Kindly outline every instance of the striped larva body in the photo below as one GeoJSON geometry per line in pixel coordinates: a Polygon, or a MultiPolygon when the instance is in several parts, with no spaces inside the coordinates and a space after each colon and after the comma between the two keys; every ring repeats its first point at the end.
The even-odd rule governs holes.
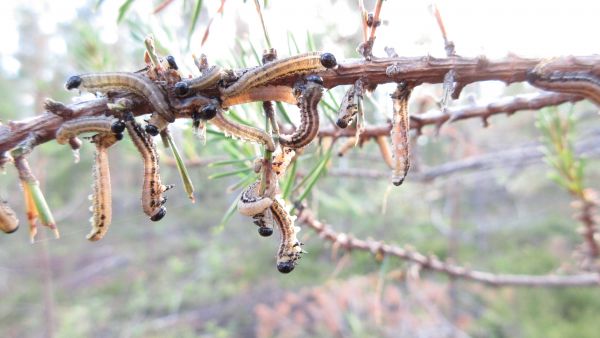
{"type": "Polygon", "coordinates": [[[301,228],[294,226],[295,217],[290,215],[284,206],[285,201],[276,199],[268,209],[272,213],[274,220],[280,231],[280,243],[277,255],[277,268],[280,273],[289,273],[294,269],[303,251],[301,248],[302,243],[297,238],[297,234],[301,228]]]}
{"type": "Polygon", "coordinates": [[[85,116],[75,119],[69,120],[63,123],[56,133],[56,141],[60,144],[67,144],[69,140],[77,136],[82,133],[90,132],[101,133],[110,133],[113,124],[119,120],[115,118],[107,116],[85,116]]]}
{"type": "Polygon", "coordinates": [[[544,75],[540,70],[535,69],[527,74],[527,79],[530,84],[543,90],[559,92],[573,94],[582,96],[588,99],[598,106],[600,106],[600,78],[593,75],[594,74],[583,72],[552,72],[544,75]]]}
{"type": "Polygon", "coordinates": [[[95,160],[93,171],[93,175],[94,181],[92,199],[92,216],[91,220],[92,229],[86,238],[91,241],[96,241],[102,239],[106,234],[111,223],[112,217],[111,184],[107,149],[118,141],[115,135],[106,133],[107,134],[97,134],[91,138],[96,147],[95,160]]]}
{"type": "Polygon", "coordinates": [[[336,122],[336,125],[341,128],[346,128],[352,121],[356,115],[358,111],[358,106],[355,100],[356,94],[356,84],[353,84],[347,91],[344,96],[341,103],[336,122]]]}
{"type": "Polygon", "coordinates": [[[195,93],[199,91],[207,89],[216,86],[218,82],[222,79],[223,75],[223,70],[220,66],[216,65],[211,67],[207,70],[200,76],[192,79],[186,79],[176,83],[174,87],[174,93],[178,96],[185,96],[191,93],[195,93]]]}
{"type": "Polygon", "coordinates": [[[254,87],[264,86],[269,83],[288,76],[300,76],[323,71],[336,65],[335,58],[331,61],[332,54],[319,52],[311,52],[269,62],[261,66],[251,69],[245,73],[235,82],[228,87],[221,90],[223,98],[234,96],[247,90],[254,87]]]}
{"type": "Polygon", "coordinates": [[[238,201],[237,207],[239,212],[243,215],[252,217],[259,214],[264,212],[268,208],[269,208],[274,201],[270,198],[265,196],[265,197],[259,195],[260,180],[253,183],[245,189],[242,192],[238,201]]]}
{"type": "Polygon", "coordinates": [[[285,102],[291,104],[297,104],[297,100],[293,93],[291,88],[286,86],[264,86],[262,87],[252,88],[237,95],[224,98],[224,99],[221,105],[225,108],[240,104],[259,101],[272,101],[285,102]]]}
{"type": "Polygon", "coordinates": [[[323,93],[322,80],[320,81],[320,77],[312,76],[308,76],[306,84],[300,85],[301,88],[296,88],[299,94],[298,101],[301,117],[301,122],[297,129],[291,134],[288,135],[280,134],[280,144],[285,147],[297,149],[308,145],[317,135],[319,128],[319,116],[317,107],[323,93]]]}
{"type": "Polygon", "coordinates": [[[392,94],[393,106],[392,128],[390,134],[392,146],[393,163],[392,176],[392,183],[397,186],[402,184],[406,176],[410,166],[410,159],[408,134],[410,129],[408,106],[408,101],[413,87],[405,82],[398,83],[396,91],[392,94]]]}
{"type": "Polygon", "coordinates": [[[265,132],[257,128],[235,122],[225,117],[222,110],[218,107],[214,106],[216,113],[209,121],[219,129],[227,136],[240,139],[245,141],[254,142],[264,145],[271,152],[275,151],[275,145],[271,136],[265,132]]]}
{"type": "Polygon", "coordinates": [[[154,144],[151,138],[134,119],[131,115],[126,118],[125,124],[132,141],[143,158],[144,164],[144,178],[141,202],[144,213],[148,215],[152,221],[157,221],[163,218],[166,213],[166,209],[163,205],[167,199],[163,197],[163,192],[172,187],[161,184],[159,165],[159,158],[154,144]]]}
{"type": "Polygon", "coordinates": [[[138,95],[150,103],[156,112],[169,122],[174,122],[175,117],[163,92],[153,81],[139,74],[123,72],[108,72],[106,73],[94,73],[71,76],[67,81],[65,85],[67,90],[78,88],[83,88],[91,92],[99,91],[104,92],[119,90],[127,91],[138,95]]]}
{"type": "Polygon", "coordinates": [[[15,213],[8,205],[6,201],[0,199],[0,230],[8,234],[15,232],[19,226],[19,221],[15,213]]]}

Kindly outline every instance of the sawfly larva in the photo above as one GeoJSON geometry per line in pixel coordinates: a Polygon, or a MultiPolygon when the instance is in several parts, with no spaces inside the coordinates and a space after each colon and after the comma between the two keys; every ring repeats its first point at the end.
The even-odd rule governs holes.
{"type": "Polygon", "coordinates": [[[224,99],[221,105],[225,108],[240,104],[259,101],[272,101],[285,102],[291,104],[297,104],[297,100],[291,88],[286,86],[265,86],[250,89],[237,95],[225,98],[224,99]]]}
{"type": "Polygon", "coordinates": [[[131,114],[128,114],[125,122],[126,128],[135,146],[143,158],[144,164],[144,180],[141,200],[143,211],[149,216],[152,221],[158,221],[166,215],[166,208],[164,205],[167,199],[163,197],[163,193],[172,187],[171,185],[163,185],[161,182],[159,166],[159,160],[157,152],[151,136],[148,135],[135,120],[131,114]]]}
{"type": "Polygon", "coordinates": [[[540,69],[537,68],[527,73],[527,79],[530,84],[536,87],[544,90],[579,95],[588,99],[598,106],[600,106],[600,78],[597,77],[590,73],[582,72],[562,72],[556,71],[546,74],[542,73],[540,69]]]}
{"type": "Polygon", "coordinates": [[[336,125],[341,128],[346,128],[352,121],[356,115],[358,111],[358,106],[356,102],[356,89],[357,85],[353,84],[347,91],[344,96],[342,100],[338,114],[338,117],[336,121],[336,125]]]}
{"type": "Polygon", "coordinates": [[[390,132],[392,147],[393,160],[392,179],[392,183],[397,186],[402,184],[406,176],[410,166],[410,158],[408,134],[410,129],[409,119],[408,104],[409,98],[412,90],[412,86],[405,82],[399,82],[395,91],[391,96],[393,101],[393,109],[392,128],[390,132]]]}
{"type": "Polygon", "coordinates": [[[228,87],[221,90],[222,96],[226,98],[244,92],[250,88],[262,86],[281,78],[291,76],[301,76],[306,74],[319,72],[334,67],[337,63],[334,56],[330,53],[314,52],[307,53],[273,61],[249,70],[245,73],[235,82],[228,87]]]}
{"type": "Polygon", "coordinates": [[[96,146],[94,167],[93,168],[93,177],[94,179],[92,199],[92,215],[91,220],[92,229],[86,238],[91,241],[97,241],[103,238],[107,232],[112,220],[111,186],[108,155],[107,149],[118,141],[114,134],[105,134],[97,134],[92,137],[92,141],[96,146]]]}
{"type": "Polygon", "coordinates": [[[282,273],[289,273],[294,269],[303,252],[302,247],[301,249],[302,243],[297,238],[297,234],[301,229],[294,224],[295,216],[291,216],[284,206],[285,205],[283,200],[275,199],[269,209],[272,214],[276,224],[280,231],[281,238],[276,261],[278,271],[282,273]]]}
{"type": "Polygon", "coordinates": [[[90,132],[101,133],[109,133],[111,132],[117,135],[117,138],[122,137],[122,134],[124,126],[119,120],[113,117],[105,116],[86,116],[75,119],[69,120],[63,123],[56,133],[56,141],[60,144],[66,144],[70,142],[68,141],[82,133],[90,132]]]}
{"type": "Polygon", "coordinates": [[[295,89],[297,93],[297,98],[301,116],[301,121],[299,127],[290,135],[280,134],[280,144],[284,147],[297,149],[308,145],[317,135],[319,128],[319,123],[318,104],[321,99],[323,91],[322,82],[321,78],[315,75],[307,76],[306,84],[297,85],[295,89]]]}
{"type": "Polygon", "coordinates": [[[99,91],[104,93],[110,91],[121,90],[133,93],[140,96],[151,104],[155,111],[166,120],[171,123],[175,121],[175,117],[163,92],[153,81],[139,74],[123,72],[109,72],[105,73],[93,73],[71,76],[64,85],[67,90],[79,88],[83,88],[91,92],[99,91]]]}
{"type": "Polygon", "coordinates": [[[19,225],[19,221],[15,214],[15,212],[11,209],[6,201],[0,199],[0,230],[8,234],[12,233],[18,230],[19,225]]]}
{"type": "Polygon", "coordinates": [[[176,83],[174,87],[174,93],[178,96],[187,96],[190,92],[194,93],[201,90],[204,90],[211,87],[215,87],[222,78],[223,74],[223,69],[219,66],[215,65],[209,69],[204,72],[201,76],[191,79],[187,79],[176,83]]]}

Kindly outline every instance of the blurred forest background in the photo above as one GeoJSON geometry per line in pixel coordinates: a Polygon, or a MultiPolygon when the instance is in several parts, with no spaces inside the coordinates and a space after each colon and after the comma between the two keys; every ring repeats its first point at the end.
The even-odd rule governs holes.
{"type": "MultiPolygon", "coordinates": [[[[18,211],[22,228],[14,234],[0,236],[0,337],[368,337],[597,337],[600,327],[600,294],[597,288],[536,289],[532,288],[492,288],[423,271],[392,257],[377,261],[369,253],[336,251],[307,228],[299,234],[308,252],[293,273],[284,276],[275,269],[274,258],[278,235],[261,239],[249,219],[228,212],[240,189],[227,189],[249,178],[250,161],[261,149],[209,133],[205,146],[190,131],[189,121],[181,121],[172,130],[186,157],[200,163],[189,168],[196,187],[196,204],[189,203],[175,168],[166,164],[171,154],[162,151],[163,182],[177,185],[168,194],[168,217],[157,223],[150,222],[139,207],[142,165],[130,140],[110,149],[114,212],[112,228],[101,242],[87,242],[93,146],[83,144],[80,163],[74,164],[70,148],[51,142],[37,148],[29,160],[55,214],[62,237],[56,241],[49,230],[41,227],[35,244],[29,244],[23,199],[14,167],[0,175],[0,194],[18,211]],[[228,159],[240,159],[232,165],[206,165],[228,159]]],[[[413,166],[403,186],[391,187],[388,170],[373,141],[340,157],[334,156],[342,142],[334,144],[332,160],[306,200],[319,218],[356,237],[380,239],[491,272],[539,274],[572,270],[578,263],[573,254],[581,242],[568,191],[547,176],[553,169],[542,160],[542,133],[536,127],[536,112],[524,111],[509,117],[502,115],[491,118],[487,129],[476,119],[443,126],[438,136],[430,126],[413,143],[413,166]],[[430,180],[422,179],[443,164],[466,160],[482,160],[482,167],[442,174],[430,180]],[[372,178],[346,176],[350,173],[381,173],[372,178]]],[[[2,34],[0,41],[0,120],[23,119],[39,113],[46,96],[69,103],[75,95],[62,89],[68,75],[93,71],[136,70],[143,66],[144,36],[153,32],[162,55],[172,54],[187,72],[195,74],[191,54],[207,53],[209,60],[231,68],[257,65],[253,49],[260,54],[265,44],[253,1],[228,1],[219,15],[220,1],[174,1],[157,15],[151,13],[161,1],[67,1],[1,2],[2,34]],[[210,19],[213,23],[204,47],[199,45],[210,19]]],[[[589,3],[576,1],[559,5],[506,3],[478,5],[476,1],[458,1],[441,8],[459,55],[500,57],[510,51],[523,56],[553,56],[599,52],[595,37],[598,27],[589,3]],[[556,25],[563,17],[572,18],[572,24],[556,25]]],[[[359,57],[354,48],[361,42],[359,14],[355,0],[295,2],[265,1],[265,21],[280,56],[316,49],[351,58],[359,57]]],[[[419,1],[385,1],[374,55],[385,55],[382,47],[391,46],[402,56],[425,55],[444,56],[443,41],[427,4],[419,1]]],[[[600,120],[595,106],[584,101],[557,107],[550,114],[574,121],[568,138],[586,149],[585,186],[599,189],[600,120]]],[[[483,83],[468,86],[454,106],[537,90],[523,84],[483,83]]],[[[380,86],[366,101],[368,124],[383,122],[391,115],[390,86],[380,86]]],[[[442,94],[441,85],[422,85],[412,94],[411,113],[434,109],[442,94]]],[[[316,141],[299,161],[297,170],[305,174],[319,164],[327,150],[316,141]]],[[[264,122],[257,103],[235,109],[240,118],[259,125],[264,122]]],[[[326,104],[336,107],[345,90],[337,87],[324,95],[326,104]]],[[[322,116],[332,116],[332,110],[322,106],[322,116]]],[[[285,106],[292,116],[295,107],[285,106]]],[[[368,10],[375,1],[365,1],[368,10]]]]}

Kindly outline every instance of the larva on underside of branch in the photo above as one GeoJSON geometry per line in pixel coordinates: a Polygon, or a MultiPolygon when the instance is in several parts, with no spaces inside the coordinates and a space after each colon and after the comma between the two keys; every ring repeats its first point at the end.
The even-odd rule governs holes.
{"type": "Polygon", "coordinates": [[[19,225],[19,221],[14,211],[10,207],[6,201],[0,199],[0,230],[8,234],[12,233],[18,230],[19,225]]]}
{"type": "Polygon", "coordinates": [[[356,89],[360,79],[348,89],[345,94],[340,105],[336,122],[336,125],[341,128],[346,128],[352,121],[358,112],[358,106],[356,102],[356,89]]]}
{"type": "Polygon", "coordinates": [[[111,184],[107,149],[118,141],[114,134],[104,134],[97,134],[92,137],[92,142],[96,145],[95,160],[93,170],[93,177],[94,179],[92,199],[92,215],[91,220],[92,229],[86,238],[91,241],[96,241],[102,239],[106,234],[111,223],[112,217],[111,184]]]}
{"type": "Polygon", "coordinates": [[[297,129],[291,134],[287,135],[281,134],[279,139],[281,146],[296,149],[301,148],[309,144],[317,135],[319,128],[319,123],[318,104],[321,99],[323,91],[323,81],[319,76],[311,75],[306,78],[306,83],[297,85],[295,89],[297,94],[298,105],[300,109],[301,122],[297,129]]]}
{"type": "Polygon", "coordinates": [[[65,84],[65,88],[69,90],[81,87],[91,92],[99,91],[105,93],[109,91],[121,90],[133,93],[140,96],[151,104],[155,111],[170,123],[174,122],[175,117],[163,92],[153,81],[139,74],[123,72],[108,72],[106,73],[93,73],[71,76],[65,84]]]}
{"type": "Polygon", "coordinates": [[[166,208],[164,205],[167,199],[163,197],[163,193],[172,187],[171,185],[164,185],[161,183],[158,154],[152,139],[141,127],[135,120],[131,114],[126,115],[125,125],[132,141],[143,158],[144,164],[144,180],[141,200],[143,211],[149,216],[152,221],[157,221],[163,218],[166,213],[166,208]]]}
{"type": "Polygon", "coordinates": [[[311,52],[269,62],[263,65],[249,70],[245,73],[235,82],[228,87],[221,90],[223,99],[234,96],[251,88],[262,86],[281,78],[295,75],[300,76],[312,73],[316,73],[331,68],[335,67],[337,63],[334,56],[330,53],[314,52],[311,52]]]}
{"type": "Polygon", "coordinates": [[[258,101],[274,101],[285,102],[291,104],[297,104],[297,100],[293,93],[291,88],[286,86],[265,86],[263,87],[251,88],[237,95],[225,98],[221,104],[224,109],[235,105],[258,101]]]}
{"type": "Polygon", "coordinates": [[[408,106],[408,102],[413,86],[405,82],[398,83],[396,91],[391,95],[393,102],[393,109],[392,128],[390,132],[392,147],[393,162],[392,177],[392,183],[397,186],[402,184],[406,176],[410,166],[410,156],[408,135],[410,130],[408,106]]]}
{"type": "Polygon", "coordinates": [[[527,79],[530,84],[536,87],[544,90],[579,95],[588,99],[600,107],[600,78],[586,72],[562,72],[556,71],[544,74],[542,65],[527,73],[527,79]]]}

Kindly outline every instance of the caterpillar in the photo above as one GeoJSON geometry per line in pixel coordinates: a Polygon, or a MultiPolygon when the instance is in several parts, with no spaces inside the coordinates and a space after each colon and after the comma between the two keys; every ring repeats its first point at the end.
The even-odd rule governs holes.
{"type": "Polygon", "coordinates": [[[0,199],[0,230],[8,234],[12,233],[18,230],[19,225],[19,221],[14,212],[10,207],[6,201],[0,199]]]}
{"type": "Polygon", "coordinates": [[[196,116],[192,115],[193,119],[199,118],[208,120],[223,132],[227,136],[240,139],[245,141],[254,142],[264,145],[266,149],[272,152],[275,151],[275,144],[271,136],[259,129],[232,121],[226,118],[221,108],[216,104],[209,104],[201,109],[196,116]]]}
{"type": "Polygon", "coordinates": [[[356,84],[353,84],[346,92],[342,100],[338,114],[338,117],[336,121],[336,125],[341,128],[346,128],[352,121],[356,115],[358,111],[358,106],[355,101],[356,93],[356,84]]]}
{"type": "Polygon", "coordinates": [[[284,206],[284,201],[279,199],[275,199],[269,209],[280,231],[280,243],[277,255],[276,265],[279,272],[284,273],[289,273],[294,269],[303,252],[302,247],[301,249],[302,243],[297,238],[297,234],[301,229],[295,225],[295,216],[291,216],[284,206]]]}
{"type": "Polygon", "coordinates": [[[144,213],[148,215],[152,221],[158,221],[166,215],[166,208],[164,205],[166,198],[162,194],[173,186],[171,185],[163,185],[161,182],[159,166],[159,158],[154,144],[151,137],[147,134],[135,120],[132,114],[127,114],[125,121],[126,128],[135,146],[142,156],[144,163],[144,178],[141,202],[144,213]]]}
{"type": "Polygon", "coordinates": [[[85,237],[91,241],[96,241],[102,239],[106,234],[111,223],[112,217],[111,187],[109,166],[107,149],[119,140],[114,134],[103,133],[105,134],[97,134],[92,137],[92,141],[96,146],[94,167],[93,168],[93,175],[94,179],[92,199],[92,216],[90,220],[92,227],[92,231],[85,237]]]}
{"type": "Polygon", "coordinates": [[[118,139],[122,138],[122,133],[124,129],[124,124],[114,117],[104,116],[85,116],[75,119],[69,120],[63,123],[56,133],[56,141],[60,144],[65,144],[69,143],[71,139],[75,138],[79,134],[88,132],[105,133],[113,132],[118,139]]]}
{"type": "Polygon", "coordinates": [[[251,88],[234,96],[224,98],[222,102],[221,106],[225,108],[240,104],[258,101],[275,101],[284,102],[292,104],[297,104],[297,100],[291,88],[286,86],[265,86],[263,87],[251,88]]]}
{"type": "Polygon", "coordinates": [[[184,80],[177,82],[174,86],[174,91],[175,95],[180,96],[186,96],[191,92],[195,92],[209,88],[217,85],[218,82],[222,79],[223,75],[223,69],[219,66],[216,65],[203,72],[202,76],[191,79],[184,80]]]}
{"type": "Polygon", "coordinates": [[[130,92],[140,96],[150,103],[156,112],[166,120],[171,123],[175,121],[175,117],[163,92],[152,80],[138,74],[123,72],[108,72],[106,73],[91,73],[72,76],[65,82],[65,88],[69,90],[81,87],[89,91],[107,92],[113,90],[122,90],[130,92]]]}
{"type": "Polygon", "coordinates": [[[391,96],[393,101],[393,109],[392,128],[390,132],[392,147],[393,162],[392,177],[392,183],[397,186],[402,184],[406,176],[410,166],[410,159],[408,135],[410,128],[409,122],[408,101],[412,90],[412,86],[405,82],[399,82],[395,91],[391,96]]]}
{"type": "Polygon", "coordinates": [[[280,143],[283,147],[294,148],[294,149],[301,148],[309,144],[317,135],[319,128],[318,104],[322,96],[323,88],[323,83],[321,78],[315,75],[311,75],[306,78],[306,83],[296,86],[295,91],[297,95],[298,103],[300,110],[301,122],[297,129],[291,134],[287,135],[281,134],[279,139],[280,143]]]}
{"type": "Polygon", "coordinates": [[[544,90],[560,92],[578,95],[582,96],[588,99],[598,106],[600,106],[600,78],[597,77],[590,73],[584,72],[561,72],[557,71],[547,74],[543,74],[537,66],[535,69],[527,73],[527,79],[530,84],[544,90]]]}
{"type": "Polygon", "coordinates": [[[323,71],[329,68],[334,68],[337,64],[335,58],[332,53],[312,52],[307,53],[273,61],[252,69],[243,74],[239,79],[228,87],[221,89],[221,93],[224,98],[230,97],[243,92],[250,88],[262,86],[268,83],[284,77],[296,75],[303,75],[323,71]]]}

